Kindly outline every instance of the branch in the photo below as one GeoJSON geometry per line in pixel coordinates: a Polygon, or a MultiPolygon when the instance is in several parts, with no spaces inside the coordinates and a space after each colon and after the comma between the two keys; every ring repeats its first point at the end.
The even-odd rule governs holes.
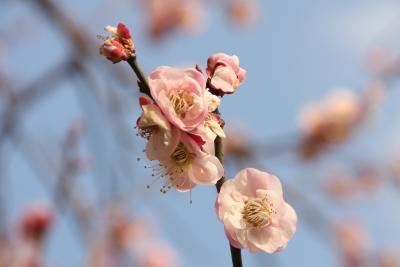
{"type": "Polygon", "coordinates": [[[150,92],[150,88],[147,80],[146,77],[143,72],[139,65],[138,65],[136,56],[131,56],[127,61],[135,73],[138,79],[137,83],[138,83],[139,88],[140,92],[145,94],[149,96],[149,97],[153,99],[150,92]]]}
{"type": "MultiPolygon", "coordinates": [[[[243,267],[241,253],[241,249],[234,247],[230,244],[230,248],[233,267],[243,267]]],[[[224,165],[224,160],[223,145],[221,137],[217,136],[214,142],[215,154],[216,157],[218,158],[222,165],[224,165]]],[[[216,186],[218,193],[219,193],[223,183],[225,182],[225,178],[224,176],[217,182],[216,186]]],[[[219,115],[220,113],[218,109],[214,112],[219,115]]]]}

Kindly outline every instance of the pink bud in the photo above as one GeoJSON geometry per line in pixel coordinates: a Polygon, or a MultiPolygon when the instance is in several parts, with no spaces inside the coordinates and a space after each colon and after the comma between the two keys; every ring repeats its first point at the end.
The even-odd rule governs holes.
{"type": "Polygon", "coordinates": [[[139,102],[140,106],[142,106],[150,104],[151,102],[148,97],[142,96],[139,97],[139,102]]]}
{"type": "Polygon", "coordinates": [[[100,48],[100,54],[104,56],[115,64],[116,63],[120,62],[121,60],[125,60],[129,58],[129,54],[128,56],[126,52],[124,47],[120,42],[113,38],[106,40],[100,48]]]}
{"type": "Polygon", "coordinates": [[[130,31],[125,24],[119,23],[117,27],[107,26],[105,28],[106,31],[113,34],[110,38],[100,38],[106,41],[101,45],[100,50],[100,54],[108,59],[115,64],[123,60],[127,60],[131,57],[135,56],[135,46],[131,37],[130,31]]]}
{"type": "Polygon", "coordinates": [[[120,22],[117,26],[117,34],[121,37],[126,39],[130,39],[131,38],[131,34],[128,28],[125,24],[121,23],[120,22]]]}

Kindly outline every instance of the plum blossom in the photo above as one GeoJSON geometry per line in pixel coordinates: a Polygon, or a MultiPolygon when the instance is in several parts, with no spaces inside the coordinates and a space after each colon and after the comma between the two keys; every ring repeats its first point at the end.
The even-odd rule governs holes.
{"type": "Polygon", "coordinates": [[[328,144],[343,142],[363,120],[365,118],[367,107],[361,98],[357,97],[351,90],[343,88],[344,89],[338,89],[326,97],[322,102],[309,105],[300,113],[299,123],[304,135],[304,139],[301,147],[303,156],[308,158],[314,155],[328,144]]]}
{"type": "Polygon", "coordinates": [[[214,184],[223,176],[224,172],[223,166],[216,157],[201,150],[196,142],[191,136],[186,133],[181,131],[167,121],[157,106],[151,103],[148,99],[142,98],[141,101],[143,112],[137,123],[139,130],[139,134],[144,137],[148,138],[148,143],[146,147],[146,154],[149,159],[159,161],[159,164],[153,167],[153,176],[167,177],[168,181],[161,191],[165,192],[165,188],[174,187],[179,191],[187,191],[199,184],[204,184],[209,185],[214,184]]]}
{"type": "Polygon", "coordinates": [[[269,253],[273,253],[284,249],[296,231],[297,217],[296,213],[290,205],[284,201],[281,183],[277,177],[267,173],[251,168],[247,168],[239,172],[234,179],[227,180],[222,186],[216,202],[216,208],[218,217],[224,225],[226,234],[232,246],[239,248],[247,248],[250,252],[263,251],[269,253]]]}
{"type": "Polygon", "coordinates": [[[171,123],[181,130],[186,132],[194,130],[197,127],[204,122],[208,112],[208,106],[207,99],[205,94],[206,90],[206,86],[205,79],[200,72],[193,68],[181,69],[164,66],[162,66],[153,71],[148,77],[151,95],[162,112],[170,123],[171,123]]]}
{"type": "Polygon", "coordinates": [[[336,90],[320,103],[313,104],[305,108],[300,115],[300,126],[307,135],[314,136],[322,135],[328,139],[340,140],[342,138],[350,131],[351,127],[359,121],[363,114],[363,108],[362,103],[358,97],[349,89],[340,89],[336,90]]]}
{"type": "Polygon", "coordinates": [[[156,105],[150,102],[148,98],[142,96],[140,99],[140,103],[143,111],[143,114],[139,118],[137,122],[137,126],[139,130],[139,135],[143,137],[149,139],[146,148],[146,153],[149,160],[161,159],[162,154],[168,157],[175,149],[178,144],[180,137],[180,131],[176,128],[171,125],[166,119],[161,112],[160,108],[156,105]]]}
{"type": "Polygon", "coordinates": [[[161,174],[170,177],[167,183],[167,187],[170,186],[174,187],[179,191],[184,192],[189,190],[199,184],[208,185],[214,185],[224,174],[224,169],[218,158],[203,151],[198,147],[198,145],[189,135],[182,133],[178,144],[172,154],[167,157],[164,155],[160,155],[160,166],[163,170],[161,174]]]}
{"type": "Polygon", "coordinates": [[[217,53],[209,57],[207,63],[207,69],[206,69],[209,79],[209,84],[212,90],[218,95],[231,94],[235,92],[236,88],[240,86],[243,82],[246,76],[246,71],[239,67],[239,59],[236,55],[230,56],[226,54],[221,53],[217,53]]]}
{"type": "Polygon", "coordinates": [[[105,27],[105,31],[109,32],[113,34],[113,36],[109,38],[106,38],[104,42],[100,48],[100,54],[102,55],[115,64],[123,60],[126,60],[135,55],[135,48],[129,29],[123,23],[119,23],[117,27],[107,26],[105,27]]]}
{"type": "Polygon", "coordinates": [[[226,136],[222,128],[224,124],[224,122],[219,115],[214,112],[220,104],[220,99],[216,96],[212,94],[208,91],[206,91],[205,94],[207,100],[208,108],[208,112],[203,123],[189,133],[200,138],[198,142],[200,146],[204,145],[207,142],[211,143],[215,140],[216,136],[223,138],[227,137],[226,136]]]}

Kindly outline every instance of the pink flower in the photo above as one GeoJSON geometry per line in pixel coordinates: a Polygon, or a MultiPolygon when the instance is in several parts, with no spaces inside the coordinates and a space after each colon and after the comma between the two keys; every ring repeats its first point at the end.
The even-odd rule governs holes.
{"type": "Polygon", "coordinates": [[[204,122],[192,131],[189,133],[199,138],[198,142],[201,147],[207,142],[214,142],[217,135],[222,138],[226,137],[222,127],[224,123],[220,116],[214,113],[213,112],[217,109],[220,104],[220,99],[216,96],[212,94],[208,91],[206,91],[205,94],[207,100],[208,108],[208,112],[204,122]]]}
{"type": "Polygon", "coordinates": [[[139,134],[144,137],[148,138],[148,143],[146,147],[146,151],[147,157],[151,160],[157,160],[161,163],[154,168],[154,172],[153,176],[159,176],[166,177],[168,180],[165,187],[173,186],[179,191],[187,191],[199,184],[214,184],[224,175],[224,170],[222,165],[217,158],[202,151],[194,139],[189,135],[181,131],[169,123],[163,115],[158,107],[145,98],[141,98],[143,113],[138,122],[139,134]]]}
{"type": "Polygon", "coordinates": [[[169,67],[159,67],[149,75],[149,82],[151,94],[157,104],[160,108],[162,112],[168,120],[170,122],[178,128],[186,132],[191,131],[204,122],[205,119],[208,112],[207,100],[205,96],[205,80],[202,74],[194,68],[180,69],[169,67]]]}
{"type": "Polygon", "coordinates": [[[244,80],[246,76],[246,71],[239,67],[239,59],[236,55],[230,56],[222,53],[218,53],[213,55],[208,58],[207,66],[206,70],[210,80],[211,89],[215,90],[221,95],[234,93],[237,87],[241,85],[244,80]]]}
{"type": "Polygon", "coordinates": [[[108,59],[115,64],[123,60],[127,60],[130,56],[130,54],[125,51],[123,44],[122,44],[116,39],[110,38],[112,39],[107,39],[100,48],[100,54],[107,58],[108,59]]]}
{"type": "Polygon", "coordinates": [[[284,201],[281,183],[277,177],[255,169],[248,168],[239,172],[234,179],[229,180],[224,183],[218,196],[216,203],[217,215],[225,227],[225,233],[233,246],[239,248],[248,248],[250,252],[263,251],[270,253],[274,253],[283,249],[287,246],[288,241],[292,238],[296,230],[297,218],[296,214],[293,208],[284,201]]]}
{"type": "Polygon", "coordinates": [[[159,160],[163,159],[162,156],[169,157],[173,152],[178,144],[180,137],[181,132],[176,128],[171,125],[166,119],[161,112],[158,106],[152,103],[145,97],[140,97],[140,103],[143,110],[143,113],[136,123],[139,129],[139,134],[143,137],[149,139],[146,148],[146,154],[149,160],[159,160]]]}
{"type": "Polygon", "coordinates": [[[119,23],[117,27],[108,26],[104,27],[107,32],[113,33],[113,36],[109,38],[106,38],[104,42],[100,48],[100,54],[108,59],[115,64],[123,60],[126,60],[135,55],[135,47],[133,42],[131,36],[130,32],[126,25],[119,23]]]}
{"type": "Polygon", "coordinates": [[[198,145],[189,135],[182,133],[178,144],[173,153],[165,157],[167,155],[160,155],[160,165],[163,170],[163,174],[169,177],[169,180],[166,185],[174,187],[179,191],[184,192],[189,190],[199,184],[208,185],[214,185],[224,174],[223,166],[215,156],[208,154],[200,149],[198,145]]]}

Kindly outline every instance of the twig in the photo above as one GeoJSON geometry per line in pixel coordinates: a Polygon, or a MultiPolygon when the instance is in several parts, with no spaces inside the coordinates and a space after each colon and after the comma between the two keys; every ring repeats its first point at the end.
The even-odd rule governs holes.
{"type": "Polygon", "coordinates": [[[139,65],[138,65],[136,56],[131,56],[127,61],[135,73],[138,79],[137,83],[138,83],[139,88],[140,92],[145,94],[152,98],[150,91],[150,88],[146,78],[142,70],[139,65]]]}
{"type": "MultiPolygon", "coordinates": [[[[233,267],[241,267],[243,266],[242,262],[241,249],[233,247],[230,243],[230,248],[233,267]]],[[[223,145],[221,137],[217,136],[214,142],[215,154],[216,157],[218,158],[222,165],[224,165],[224,160],[223,145]]],[[[224,176],[217,182],[216,186],[218,193],[219,193],[223,183],[225,182],[225,178],[224,176]]],[[[220,114],[218,108],[215,112],[215,113],[220,114]]]]}

